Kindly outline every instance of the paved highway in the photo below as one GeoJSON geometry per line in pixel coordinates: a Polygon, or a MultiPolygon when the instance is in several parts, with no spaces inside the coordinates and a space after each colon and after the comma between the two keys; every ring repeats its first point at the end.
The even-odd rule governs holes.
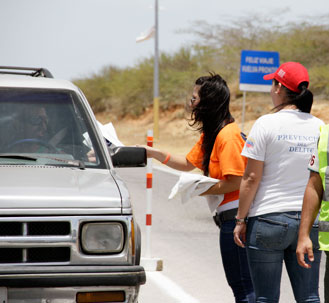
{"type": "MultiPolygon", "coordinates": [[[[151,271],[146,271],[147,283],[141,287],[139,303],[224,303],[231,303],[235,301],[230,288],[226,282],[219,251],[218,237],[219,231],[213,221],[204,198],[198,197],[183,205],[178,198],[168,200],[171,189],[178,180],[178,175],[169,171],[153,167],[153,194],[152,211],[153,215],[151,241],[151,257],[163,259],[163,271],[159,272],[151,271]]],[[[145,247],[146,179],[146,169],[142,168],[123,168],[117,170],[118,175],[124,179],[130,191],[134,207],[135,216],[141,228],[142,234],[142,248],[145,247]]],[[[284,269],[281,287],[281,295],[280,302],[294,302],[293,296],[288,277],[284,269]]],[[[325,259],[324,257],[321,267],[321,275],[320,292],[323,300],[323,279],[325,259]]],[[[144,255],[142,250],[142,259],[144,255]]]]}

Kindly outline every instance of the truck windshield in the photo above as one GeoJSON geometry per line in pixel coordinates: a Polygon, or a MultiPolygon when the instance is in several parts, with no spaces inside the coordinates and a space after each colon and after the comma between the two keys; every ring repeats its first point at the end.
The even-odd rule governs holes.
{"type": "Polygon", "coordinates": [[[0,91],[0,164],[27,164],[73,166],[86,167],[103,168],[105,164],[100,148],[99,142],[94,130],[91,126],[89,116],[76,93],[69,91],[8,88],[2,88],[0,91]]]}

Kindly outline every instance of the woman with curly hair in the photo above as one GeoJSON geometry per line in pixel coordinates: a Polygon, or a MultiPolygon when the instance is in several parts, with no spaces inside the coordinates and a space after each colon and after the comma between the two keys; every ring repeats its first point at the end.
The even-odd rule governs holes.
{"type": "Polygon", "coordinates": [[[215,216],[220,227],[220,248],[227,281],[233,291],[235,298],[235,302],[255,302],[253,288],[249,272],[245,249],[234,244],[233,233],[239,200],[239,187],[246,164],[246,159],[240,155],[244,144],[243,134],[229,111],[230,91],[224,79],[217,74],[211,74],[197,79],[194,86],[192,97],[188,105],[191,110],[191,120],[190,125],[201,133],[200,139],[186,156],[173,155],[155,148],[147,147],[148,157],[152,157],[172,168],[183,171],[190,171],[197,167],[202,170],[204,175],[217,179],[218,182],[201,195],[224,195],[223,201],[218,205],[215,216]]]}

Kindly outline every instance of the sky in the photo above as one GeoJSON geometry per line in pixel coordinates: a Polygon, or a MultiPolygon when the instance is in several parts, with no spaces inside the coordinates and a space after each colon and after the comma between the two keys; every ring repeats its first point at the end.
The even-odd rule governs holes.
{"type": "MultiPolygon", "coordinates": [[[[110,65],[121,67],[133,66],[146,57],[154,56],[154,38],[137,44],[136,39],[143,32],[147,32],[154,24],[154,0],[5,0],[0,0],[0,66],[44,67],[49,69],[55,77],[68,80],[89,77],[98,72],[103,68],[110,65]]],[[[229,18],[236,18],[256,13],[262,15],[271,17],[278,22],[289,19],[293,21],[306,20],[310,17],[329,14],[329,0],[290,0],[280,1],[258,0],[159,0],[159,51],[172,52],[189,43],[194,39],[191,35],[179,33],[179,30],[191,28],[193,21],[204,20],[212,24],[220,23],[229,18]]]]}

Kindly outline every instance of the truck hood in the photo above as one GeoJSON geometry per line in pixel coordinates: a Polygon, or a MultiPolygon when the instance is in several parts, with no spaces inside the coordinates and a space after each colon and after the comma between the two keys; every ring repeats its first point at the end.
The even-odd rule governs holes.
{"type": "Polygon", "coordinates": [[[5,214],[14,213],[19,214],[21,210],[29,213],[33,210],[39,214],[50,214],[53,210],[56,214],[103,213],[121,213],[122,204],[121,197],[117,184],[114,179],[109,170],[91,169],[80,170],[76,168],[72,168],[41,166],[0,166],[1,181],[0,184],[0,213],[5,214]]]}

